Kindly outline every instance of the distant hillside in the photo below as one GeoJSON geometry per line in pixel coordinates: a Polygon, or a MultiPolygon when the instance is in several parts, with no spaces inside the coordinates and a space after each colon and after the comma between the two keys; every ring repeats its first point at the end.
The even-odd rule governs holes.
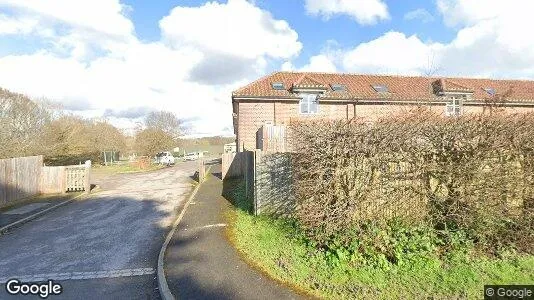
{"type": "Polygon", "coordinates": [[[235,137],[227,137],[216,136],[212,137],[208,137],[189,139],[179,139],[178,143],[180,150],[180,155],[183,155],[185,149],[185,153],[196,152],[207,151],[209,155],[219,155],[223,153],[223,148],[224,144],[235,142],[235,137]]]}

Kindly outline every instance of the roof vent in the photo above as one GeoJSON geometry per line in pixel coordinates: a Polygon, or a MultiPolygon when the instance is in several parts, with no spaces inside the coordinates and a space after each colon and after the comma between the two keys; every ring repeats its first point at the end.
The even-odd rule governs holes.
{"type": "Polygon", "coordinates": [[[273,89],[276,90],[285,90],[284,84],[281,82],[275,82],[271,84],[273,89]]]}
{"type": "Polygon", "coordinates": [[[372,86],[375,91],[379,93],[388,93],[389,91],[387,86],[385,85],[374,85],[372,86]]]}
{"type": "Polygon", "coordinates": [[[333,91],[345,91],[347,90],[345,85],[341,84],[332,84],[331,87],[333,91]]]}
{"type": "Polygon", "coordinates": [[[496,94],[496,90],[493,88],[484,88],[484,92],[485,90],[487,94],[488,93],[490,96],[494,96],[496,94]]]}

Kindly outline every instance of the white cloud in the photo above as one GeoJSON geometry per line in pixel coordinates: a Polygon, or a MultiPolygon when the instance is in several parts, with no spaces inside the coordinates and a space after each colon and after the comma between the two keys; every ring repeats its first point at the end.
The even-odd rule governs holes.
{"type": "Polygon", "coordinates": [[[274,58],[287,58],[296,55],[300,52],[302,45],[298,40],[298,34],[292,29],[286,21],[273,19],[270,13],[259,8],[244,0],[229,0],[227,4],[222,4],[215,2],[209,2],[200,7],[175,7],[169,15],[160,21],[160,25],[164,39],[173,47],[180,47],[185,44],[195,46],[213,53],[218,53],[250,59],[255,59],[266,56],[274,58]]]}
{"type": "Polygon", "coordinates": [[[312,15],[321,15],[325,18],[328,19],[335,15],[340,15],[344,14],[350,16],[362,25],[372,25],[382,20],[386,20],[390,18],[387,6],[383,0],[305,0],[305,8],[307,12],[312,15]]]}
{"type": "Polygon", "coordinates": [[[18,9],[19,14],[24,14],[38,16],[44,20],[55,21],[70,25],[75,28],[102,33],[110,36],[123,37],[130,37],[134,30],[133,24],[125,15],[127,7],[123,5],[117,0],[94,0],[90,1],[76,0],[68,0],[70,1],[58,0],[36,1],[34,0],[0,0],[0,7],[8,7],[18,9]]]}
{"type": "Polygon", "coordinates": [[[419,20],[424,23],[428,23],[434,21],[434,16],[429,12],[425,9],[421,8],[407,12],[404,16],[404,20],[409,20],[407,21],[414,20],[419,20]]]}
{"type": "Polygon", "coordinates": [[[125,14],[125,7],[117,1],[72,1],[62,6],[63,1],[51,1],[44,5],[37,1],[12,1],[0,0],[0,7],[9,7],[12,14],[0,20],[0,28],[9,21],[9,29],[0,31],[0,35],[15,31],[24,32],[23,19],[28,18],[38,20],[40,32],[27,32],[32,38],[51,46],[28,55],[11,54],[0,58],[0,86],[36,97],[44,97],[63,103],[66,109],[87,117],[107,116],[113,123],[123,127],[134,127],[139,120],[137,114],[151,110],[169,110],[175,112],[180,118],[192,120],[192,133],[206,134],[231,133],[232,122],[230,101],[231,91],[252,80],[266,69],[272,61],[290,58],[299,53],[302,46],[295,31],[290,28],[287,22],[275,19],[268,13],[243,0],[231,0],[225,5],[210,3],[198,8],[176,8],[160,22],[163,41],[146,43],[138,40],[132,23],[125,14]],[[185,13],[193,12],[199,18],[189,18],[185,13]],[[228,25],[223,31],[213,30],[228,25]]]}
{"type": "Polygon", "coordinates": [[[297,55],[302,48],[302,44],[298,41],[298,35],[285,20],[275,20],[270,13],[259,8],[244,0],[230,0],[225,4],[214,2],[209,2],[200,7],[175,7],[169,15],[163,18],[160,23],[163,39],[171,48],[192,47],[202,52],[205,59],[191,71],[189,79],[207,84],[227,84],[246,77],[256,77],[261,75],[271,59],[287,59],[297,55]]]}
{"type": "Polygon", "coordinates": [[[461,27],[456,37],[447,47],[443,55],[443,63],[449,66],[450,71],[468,75],[472,74],[484,76],[501,77],[511,77],[534,78],[534,36],[525,32],[525,28],[534,28],[534,18],[530,15],[534,8],[534,2],[518,0],[502,1],[438,0],[438,7],[446,24],[461,27]]]}
{"type": "Polygon", "coordinates": [[[281,71],[289,71],[312,72],[328,72],[332,73],[337,71],[337,68],[333,60],[333,58],[326,54],[319,54],[310,58],[309,63],[300,68],[295,67],[292,63],[288,61],[283,63],[281,67],[281,71]]]}
{"type": "Polygon", "coordinates": [[[508,10],[519,11],[519,8],[531,1],[517,0],[510,0],[506,1],[492,0],[481,1],[471,0],[437,0],[437,4],[439,11],[443,14],[445,23],[450,26],[463,25],[473,25],[481,21],[491,19],[498,17],[508,10]]]}
{"type": "Polygon", "coordinates": [[[353,49],[343,53],[342,62],[344,69],[352,72],[375,73],[410,74],[410,75],[421,74],[425,72],[427,67],[428,57],[432,55],[432,51],[438,51],[442,46],[439,44],[425,44],[415,34],[408,37],[402,33],[398,32],[389,32],[376,39],[366,43],[362,43],[353,49]]]}
{"type": "Polygon", "coordinates": [[[28,34],[32,32],[37,25],[37,20],[29,18],[13,18],[8,16],[4,14],[0,14],[0,34],[28,34]]]}
{"type": "Polygon", "coordinates": [[[534,78],[534,35],[525,34],[525,28],[534,28],[534,19],[529,15],[534,8],[534,2],[514,0],[510,2],[459,0],[438,0],[438,7],[446,23],[452,26],[458,27],[456,37],[448,43],[439,43],[422,40],[416,35],[407,36],[403,33],[394,31],[388,32],[373,40],[359,44],[350,49],[322,51],[325,56],[338,70],[362,73],[383,73],[413,75],[425,75],[429,74],[459,76],[476,76],[500,78],[534,78]]]}
{"type": "Polygon", "coordinates": [[[314,56],[312,58],[311,56],[309,64],[304,66],[301,71],[325,72],[336,72],[337,68],[329,57],[323,54],[322,54],[314,56]]]}
{"type": "Polygon", "coordinates": [[[45,38],[54,46],[54,50],[65,55],[71,55],[81,59],[87,59],[95,56],[101,51],[120,51],[120,45],[136,41],[134,25],[126,15],[129,7],[121,4],[118,0],[97,0],[93,1],[73,0],[69,1],[57,0],[44,1],[22,0],[0,0],[0,7],[8,8],[14,13],[9,18],[20,21],[25,20],[25,24],[31,22],[32,29],[16,32],[20,34],[31,35],[37,38],[45,38]]]}

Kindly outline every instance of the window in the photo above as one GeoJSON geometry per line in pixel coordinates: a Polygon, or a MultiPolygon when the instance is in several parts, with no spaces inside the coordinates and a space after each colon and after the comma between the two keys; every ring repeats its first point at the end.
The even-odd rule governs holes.
{"type": "Polygon", "coordinates": [[[346,91],[346,86],[341,84],[332,84],[331,86],[333,91],[346,91]]]}
{"type": "Polygon", "coordinates": [[[486,92],[487,93],[491,96],[494,96],[496,94],[496,90],[493,88],[484,88],[484,89],[486,92]]]}
{"type": "Polygon", "coordinates": [[[379,93],[388,93],[389,91],[387,86],[385,85],[374,85],[372,86],[375,91],[379,93]]]}
{"type": "Polygon", "coordinates": [[[301,96],[303,97],[302,98],[299,103],[300,111],[301,114],[317,114],[318,112],[318,104],[317,95],[313,94],[305,94],[301,96]]]}
{"type": "Polygon", "coordinates": [[[272,83],[272,88],[276,90],[285,90],[284,85],[283,83],[279,82],[274,82],[276,83],[272,83]]]}
{"type": "Polygon", "coordinates": [[[467,97],[464,95],[462,96],[453,96],[449,97],[449,101],[446,105],[446,109],[445,114],[447,116],[452,116],[456,117],[461,116],[462,112],[462,101],[467,97]]]}

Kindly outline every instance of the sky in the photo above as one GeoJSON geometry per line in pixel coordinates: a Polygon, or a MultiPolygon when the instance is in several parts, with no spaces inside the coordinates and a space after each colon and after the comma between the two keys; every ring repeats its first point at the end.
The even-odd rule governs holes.
{"type": "Polygon", "coordinates": [[[528,79],[534,79],[534,36],[528,30],[534,27],[534,0],[410,0],[229,0],[225,1],[173,0],[148,1],[144,0],[0,0],[0,87],[41,99],[60,103],[67,112],[90,118],[102,118],[127,131],[133,129],[152,110],[166,110],[174,112],[181,120],[187,134],[192,136],[229,135],[233,134],[232,123],[231,92],[267,74],[277,71],[345,72],[367,74],[422,75],[528,79]]]}

